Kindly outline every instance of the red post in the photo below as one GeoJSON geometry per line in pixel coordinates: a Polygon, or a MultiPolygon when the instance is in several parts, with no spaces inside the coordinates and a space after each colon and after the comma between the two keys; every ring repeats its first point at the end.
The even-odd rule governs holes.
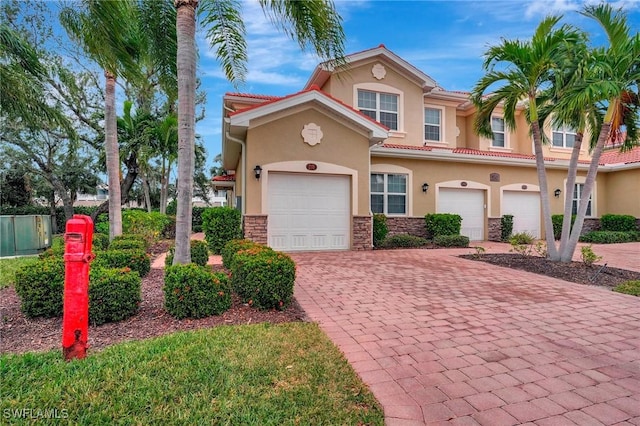
{"type": "Polygon", "coordinates": [[[88,298],[89,266],[94,257],[91,251],[92,247],[93,223],[90,217],[85,215],[75,215],[66,223],[65,244],[65,278],[63,324],[63,352],[65,360],[85,358],[86,354],[88,335],[88,298]]]}

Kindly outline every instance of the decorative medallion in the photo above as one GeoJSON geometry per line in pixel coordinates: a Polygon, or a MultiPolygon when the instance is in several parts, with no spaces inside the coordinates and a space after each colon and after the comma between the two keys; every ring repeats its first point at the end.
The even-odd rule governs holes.
{"type": "Polygon", "coordinates": [[[305,124],[301,133],[301,134],[305,143],[310,144],[308,145],[313,146],[321,142],[323,137],[323,133],[320,126],[319,126],[314,123],[305,124]]]}
{"type": "Polygon", "coordinates": [[[382,64],[378,63],[372,67],[372,73],[375,78],[379,80],[382,80],[386,75],[386,70],[385,68],[382,64]]]}
{"type": "Polygon", "coordinates": [[[500,174],[498,173],[490,173],[490,182],[500,182],[500,174]]]}

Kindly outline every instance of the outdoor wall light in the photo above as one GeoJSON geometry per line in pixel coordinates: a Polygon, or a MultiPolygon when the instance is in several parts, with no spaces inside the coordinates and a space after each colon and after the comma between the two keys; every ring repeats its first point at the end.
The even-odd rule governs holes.
{"type": "Polygon", "coordinates": [[[560,190],[562,189],[557,188],[554,192],[554,196],[558,199],[562,191],[560,190]]]}
{"type": "Polygon", "coordinates": [[[253,169],[255,176],[256,179],[259,180],[261,176],[262,169],[260,165],[256,165],[254,169],[253,169]]]}
{"type": "Polygon", "coordinates": [[[422,190],[425,194],[426,193],[429,187],[429,184],[425,182],[425,183],[422,184],[422,190]]]}

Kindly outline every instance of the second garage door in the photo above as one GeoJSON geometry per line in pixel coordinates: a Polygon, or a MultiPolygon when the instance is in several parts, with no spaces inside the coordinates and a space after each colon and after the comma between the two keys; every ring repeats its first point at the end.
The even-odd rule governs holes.
{"type": "Polygon", "coordinates": [[[438,194],[438,200],[437,213],[452,213],[460,215],[462,218],[461,234],[466,236],[473,241],[484,240],[484,225],[485,221],[484,206],[485,201],[484,190],[470,189],[440,188],[438,194]]]}
{"type": "Polygon", "coordinates": [[[513,215],[513,233],[520,233],[525,232],[531,234],[536,238],[540,238],[540,197],[538,192],[503,191],[503,203],[502,214],[513,215]]]}
{"type": "Polygon", "coordinates": [[[350,249],[350,177],[346,176],[269,173],[268,179],[268,243],[273,249],[288,251],[350,249]]]}

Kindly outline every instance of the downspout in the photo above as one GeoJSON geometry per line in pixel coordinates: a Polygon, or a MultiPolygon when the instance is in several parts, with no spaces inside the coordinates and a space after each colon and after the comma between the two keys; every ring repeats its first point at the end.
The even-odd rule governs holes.
{"type": "Polygon", "coordinates": [[[241,213],[244,221],[244,219],[246,208],[246,191],[247,181],[246,177],[247,173],[246,166],[247,162],[246,155],[246,143],[240,139],[234,137],[230,135],[229,131],[225,131],[225,137],[229,140],[237,143],[241,145],[242,153],[242,196],[242,200],[241,213]]]}

